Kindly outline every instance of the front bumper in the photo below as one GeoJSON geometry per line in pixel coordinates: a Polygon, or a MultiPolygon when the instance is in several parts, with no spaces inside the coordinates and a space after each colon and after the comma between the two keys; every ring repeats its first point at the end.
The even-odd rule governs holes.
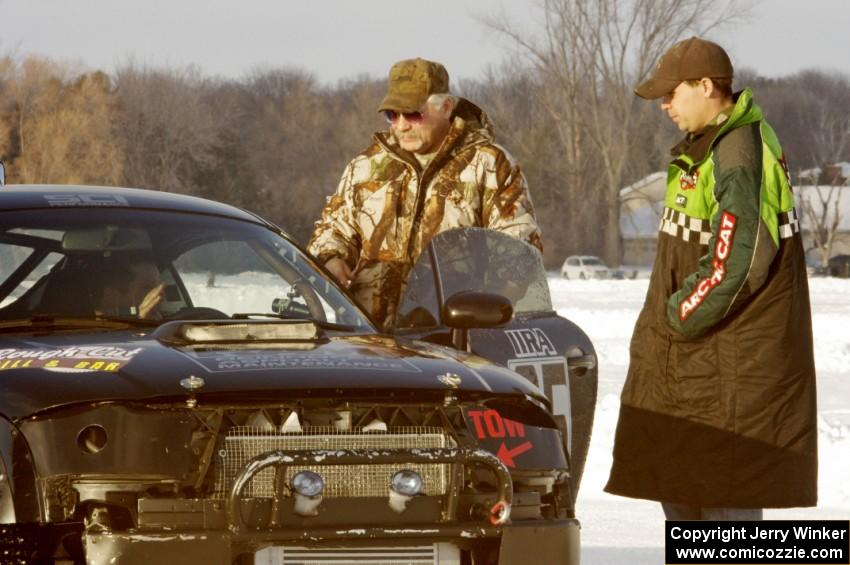
{"type": "MultiPolygon", "coordinates": [[[[370,549],[396,553],[411,549],[425,555],[433,547],[432,558],[378,561],[373,557],[345,561],[351,563],[408,563],[459,564],[459,557],[443,559],[440,550],[448,547],[456,557],[462,550],[487,556],[475,562],[507,564],[527,563],[532,555],[535,562],[570,565],[578,562],[580,525],[576,519],[510,519],[514,502],[513,483],[507,467],[488,450],[469,448],[430,448],[426,449],[268,451],[254,457],[237,473],[226,500],[155,498],[140,499],[138,529],[122,531],[112,530],[108,522],[86,529],[81,535],[87,564],[178,562],[182,565],[211,565],[230,563],[236,558],[270,548],[282,548],[275,563],[325,563],[321,556],[330,553],[368,553],[370,549]],[[447,464],[456,472],[469,465],[487,468],[492,474],[492,492],[476,495],[485,499],[478,513],[469,513],[469,504],[461,504],[463,476],[454,476],[445,495],[413,497],[404,511],[388,509],[386,501],[378,498],[332,498],[322,501],[323,513],[319,516],[297,514],[282,482],[288,470],[312,466],[403,464],[447,464]],[[245,498],[243,492],[254,476],[268,469],[273,469],[275,490],[272,498],[245,498]],[[315,554],[317,559],[288,560],[285,555],[289,549],[308,556],[315,554]]],[[[522,494],[515,501],[522,508],[522,494]]]]}
{"type": "MultiPolygon", "coordinates": [[[[85,534],[86,562],[91,565],[105,565],[119,562],[123,565],[139,565],[157,562],[187,565],[228,565],[239,553],[246,553],[245,540],[250,539],[249,545],[257,549],[274,546],[303,548],[299,554],[309,556],[311,551],[321,553],[329,547],[341,552],[347,547],[384,547],[434,544],[441,541],[453,543],[465,549],[485,539],[498,540],[498,565],[523,565],[530,562],[557,565],[579,565],[580,527],[576,519],[512,523],[502,526],[431,525],[421,528],[376,527],[343,530],[325,529],[274,537],[274,541],[240,536],[224,531],[199,530],[176,533],[143,533],[85,534]]],[[[363,563],[378,563],[373,558],[363,563]]],[[[278,563],[288,563],[285,557],[278,563]]]]}

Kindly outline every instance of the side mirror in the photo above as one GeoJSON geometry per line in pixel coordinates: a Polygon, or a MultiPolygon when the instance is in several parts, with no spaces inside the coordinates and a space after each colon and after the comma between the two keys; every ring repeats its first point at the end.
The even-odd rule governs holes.
{"type": "Polygon", "coordinates": [[[505,297],[497,294],[475,291],[461,291],[450,296],[445,302],[442,308],[441,317],[444,324],[452,329],[452,342],[455,347],[462,350],[466,350],[468,345],[468,330],[472,328],[492,328],[502,326],[511,320],[513,315],[513,304],[505,297]]]}

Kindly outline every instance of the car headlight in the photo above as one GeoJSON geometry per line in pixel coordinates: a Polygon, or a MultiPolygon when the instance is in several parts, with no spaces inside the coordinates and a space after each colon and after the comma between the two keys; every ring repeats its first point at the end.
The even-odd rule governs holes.
{"type": "Polygon", "coordinates": [[[407,496],[415,496],[421,493],[423,485],[423,479],[419,473],[411,469],[404,469],[397,472],[392,476],[391,483],[391,489],[396,493],[407,496]]]}
{"type": "Polygon", "coordinates": [[[324,480],[319,474],[312,471],[300,471],[291,478],[290,485],[293,491],[303,496],[310,497],[314,497],[320,495],[324,488],[324,480]]]}

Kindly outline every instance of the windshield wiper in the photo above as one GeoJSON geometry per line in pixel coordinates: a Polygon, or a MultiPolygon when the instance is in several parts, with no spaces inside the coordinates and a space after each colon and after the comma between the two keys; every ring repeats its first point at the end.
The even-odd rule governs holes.
{"type": "Polygon", "coordinates": [[[159,325],[162,321],[135,318],[113,317],[68,317],[39,314],[26,318],[0,321],[0,333],[13,333],[22,331],[93,329],[124,329],[128,327],[154,327],[159,325]]]}
{"type": "Polygon", "coordinates": [[[296,317],[283,314],[273,313],[235,313],[230,317],[235,320],[244,320],[255,319],[252,317],[263,317],[291,321],[297,321],[310,322],[315,324],[318,328],[342,331],[354,331],[358,329],[356,326],[341,324],[319,320],[309,317],[296,317]]]}

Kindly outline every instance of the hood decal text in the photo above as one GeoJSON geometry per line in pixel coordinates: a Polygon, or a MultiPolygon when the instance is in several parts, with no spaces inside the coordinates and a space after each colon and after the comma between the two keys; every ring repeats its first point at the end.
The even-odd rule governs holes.
{"type": "Polygon", "coordinates": [[[56,349],[18,349],[14,348],[0,349],[0,371],[6,370],[35,368],[69,372],[94,371],[115,372],[125,365],[143,350],[140,348],[128,349],[123,347],[105,346],[84,346],[56,349]]]}
{"type": "Polygon", "coordinates": [[[286,352],[276,353],[264,351],[236,352],[184,352],[187,356],[210,372],[261,370],[281,370],[334,369],[382,371],[421,372],[414,365],[403,359],[369,358],[358,356],[350,356],[330,355],[322,353],[298,353],[286,352]]]}

